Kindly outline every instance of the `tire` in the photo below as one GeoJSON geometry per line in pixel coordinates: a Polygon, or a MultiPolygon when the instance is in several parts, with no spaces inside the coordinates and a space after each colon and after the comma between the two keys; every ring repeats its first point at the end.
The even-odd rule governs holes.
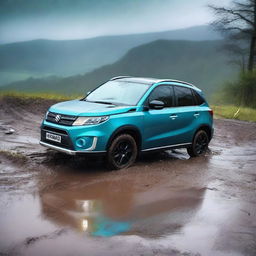
{"type": "Polygon", "coordinates": [[[118,136],[112,141],[112,142],[107,152],[107,164],[110,169],[114,169],[116,170],[129,167],[130,166],[134,163],[137,157],[138,151],[137,145],[135,140],[131,135],[127,134],[122,134],[118,136]]]}
{"type": "Polygon", "coordinates": [[[187,148],[187,150],[188,154],[192,157],[196,157],[205,154],[208,148],[209,141],[209,137],[207,133],[203,130],[199,130],[195,135],[191,146],[187,148]]]}

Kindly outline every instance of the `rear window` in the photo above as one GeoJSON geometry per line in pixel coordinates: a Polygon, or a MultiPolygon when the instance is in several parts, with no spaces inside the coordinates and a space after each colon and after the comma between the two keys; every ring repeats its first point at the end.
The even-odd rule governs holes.
{"type": "Polygon", "coordinates": [[[191,89],[189,88],[176,86],[174,87],[176,99],[177,105],[178,106],[191,106],[196,105],[195,99],[191,89]]]}

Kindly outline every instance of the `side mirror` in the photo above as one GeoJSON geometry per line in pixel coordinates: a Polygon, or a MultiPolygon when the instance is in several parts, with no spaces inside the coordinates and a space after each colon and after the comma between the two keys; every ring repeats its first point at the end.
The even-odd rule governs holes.
{"type": "Polygon", "coordinates": [[[149,103],[149,107],[152,109],[163,109],[165,105],[164,102],[157,100],[153,100],[149,103]]]}

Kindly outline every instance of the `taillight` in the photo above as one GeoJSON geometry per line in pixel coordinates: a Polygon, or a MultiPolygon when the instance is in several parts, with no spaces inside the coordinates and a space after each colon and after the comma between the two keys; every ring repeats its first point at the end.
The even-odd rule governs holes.
{"type": "Polygon", "coordinates": [[[212,109],[208,111],[211,116],[213,117],[213,110],[212,109]]]}

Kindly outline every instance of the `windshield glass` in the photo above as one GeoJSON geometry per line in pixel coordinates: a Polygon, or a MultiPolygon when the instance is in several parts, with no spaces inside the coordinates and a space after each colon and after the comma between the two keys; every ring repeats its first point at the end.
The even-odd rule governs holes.
{"type": "Polygon", "coordinates": [[[91,92],[85,99],[87,101],[103,103],[108,104],[113,103],[111,104],[122,105],[137,105],[138,102],[145,92],[146,92],[150,85],[146,84],[132,82],[122,81],[108,81],[108,82],[102,85],[98,88],[91,92]]]}

